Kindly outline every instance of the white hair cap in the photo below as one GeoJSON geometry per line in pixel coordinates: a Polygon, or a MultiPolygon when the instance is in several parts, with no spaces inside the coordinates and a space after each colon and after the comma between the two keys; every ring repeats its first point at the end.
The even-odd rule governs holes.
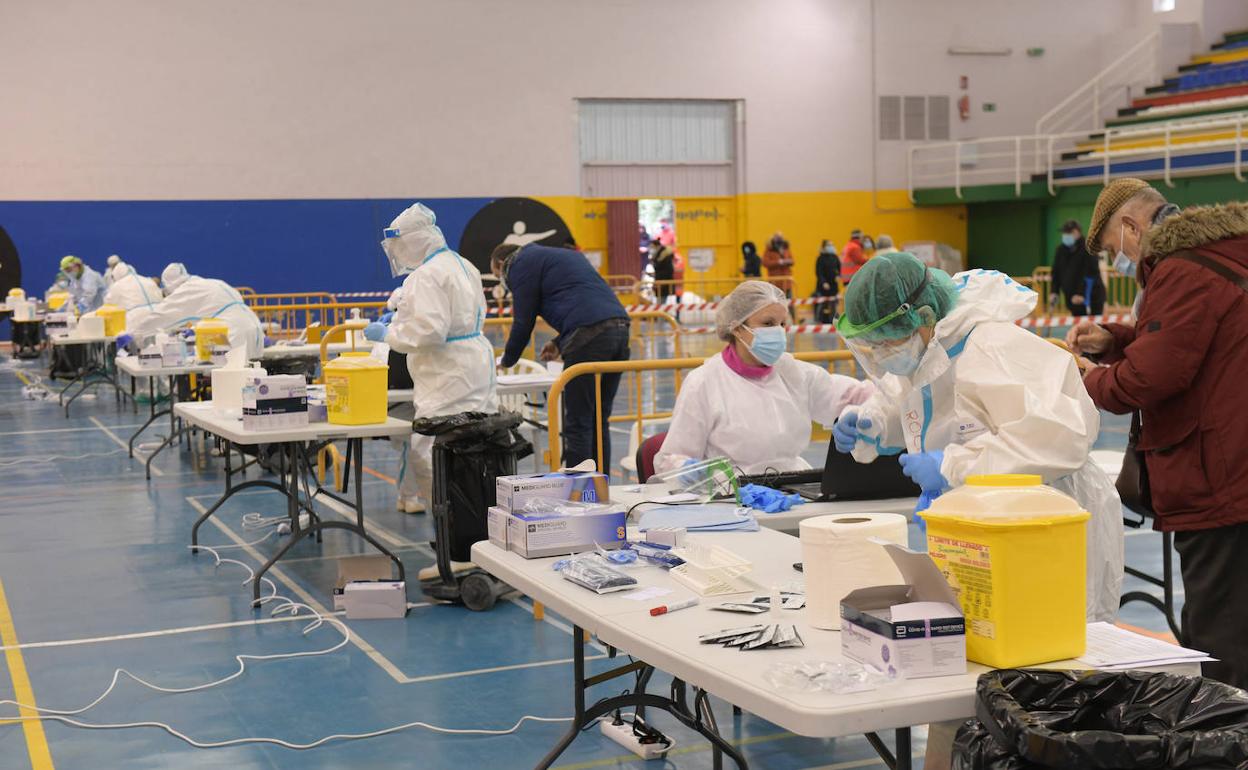
{"type": "Polygon", "coordinates": [[[717,337],[726,342],[731,341],[733,332],[746,322],[748,318],[760,310],[772,304],[787,305],[788,300],[784,292],[773,284],[764,281],[750,280],[742,283],[720,302],[716,311],[715,322],[717,337]]]}

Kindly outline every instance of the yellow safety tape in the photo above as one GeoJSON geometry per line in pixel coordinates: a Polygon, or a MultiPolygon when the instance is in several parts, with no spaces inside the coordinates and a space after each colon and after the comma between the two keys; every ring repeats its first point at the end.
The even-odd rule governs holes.
{"type": "MultiPolygon", "coordinates": [[[[6,648],[5,657],[12,681],[15,701],[32,706],[37,706],[34,694],[20,649],[15,648],[19,643],[5,594],[2,581],[0,581],[0,640],[6,648]]],[[[32,770],[55,770],[42,722],[38,720],[28,719],[21,722],[25,736],[32,770]]],[[[19,713],[24,717],[33,717],[39,715],[34,709],[22,708],[19,713]]],[[[12,724],[15,720],[3,720],[0,724],[12,724]]]]}

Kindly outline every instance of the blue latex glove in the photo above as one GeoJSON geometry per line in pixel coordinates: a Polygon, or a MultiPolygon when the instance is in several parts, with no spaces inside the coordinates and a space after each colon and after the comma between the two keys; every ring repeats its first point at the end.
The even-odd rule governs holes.
{"type": "Polygon", "coordinates": [[[275,344],[275,340],[271,337],[266,335],[263,338],[263,347],[267,348],[275,344]]]}
{"type": "Polygon", "coordinates": [[[394,315],[393,311],[382,314],[377,321],[382,324],[389,325],[394,315]]]}
{"type": "Polygon", "coordinates": [[[867,418],[860,419],[857,412],[847,412],[842,414],[834,426],[832,432],[836,450],[842,453],[850,453],[859,439],[859,429],[869,429],[872,425],[871,421],[867,418]]]}
{"type": "Polygon", "coordinates": [[[368,340],[374,342],[380,342],[384,340],[387,328],[385,324],[378,322],[372,322],[365,327],[363,331],[364,337],[368,340]]]}
{"type": "Polygon", "coordinates": [[[133,336],[127,333],[123,333],[117,337],[115,343],[118,350],[120,350],[129,347],[134,341],[133,336]]]}
{"type": "MultiPolygon", "coordinates": [[[[926,511],[931,505],[942,493],[938,491],[934,492],[930,491],[923,491],[918,499],[918,503],[915,509],[916,514],[926,511]]],[[[916,516],[916,521],[921,522],[923,531],[925,531],[925,522],[923,522],[922,517],[916,516]]]]}
{"type": "Polygon", "coordinates": [[[749,484],[738,488],[738,499],[742,504],[766,513],[774,513],[787,511],[796,505],[804,504],[805,500],[799,495],[793,494],[787,495],[777,490],[759,485],[749,484]]]}
{"type": "Polygon", "coordinates": [[[929,495],[928,504],[948,487],[948,483],[940,471],[943,460],[943,451],[932,451],[915,454],[905,453],[898,459],[903,473],[916,483],[924,493],[929,495]]]}

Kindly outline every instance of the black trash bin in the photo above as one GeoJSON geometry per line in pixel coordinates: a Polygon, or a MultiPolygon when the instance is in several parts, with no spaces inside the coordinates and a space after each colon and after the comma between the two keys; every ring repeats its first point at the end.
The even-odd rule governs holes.
{"type": "Polygon", "coordinates": [[[963,724],[955,737],[952,760],[954,770],[1114,769],[1120,770],[1176,768],[1207,770],[1248,768],[1248,692],[1211,680],[1158,673],[1003,670],[981,675],[977,687],[976,719],[963,724]]]}
{"type": "Polygon", "coordinates": [[[516,474],[517,462],[532,453],[532,446],[517,430],[523,419],[515,413],[504,412],[496,414],[464,413],[443,417],[416,419],[413,424],[414,433],[436,436],[432,452],[433,476],[432,507],[435,529],[435,551],[439,577],[423,585],[422,590],[434,599],[462,604],[472,610],[481,611],[492,607],[497,598],[511,589],[479,568],[456,574],[452,572],[451,561],[469,561],[471,545],[487,538],[487,510],[496,503],[496,477],[516,474]]]}

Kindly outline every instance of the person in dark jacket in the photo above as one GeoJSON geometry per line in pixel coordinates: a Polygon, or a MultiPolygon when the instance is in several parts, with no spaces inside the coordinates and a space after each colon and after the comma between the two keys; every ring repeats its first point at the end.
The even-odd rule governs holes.
{"type": "Polygon", "coordinates": [[[841,265],[835,245],[830,240],[823,240],[816,262],[816,287],[815,296],[826,300],[816,306],[816,316],[819,323],[826,324],[834,323],[837,314],[839,299],[839,284],[841,265]]]}
{"type": "Polygon", "coordinates": [[[669,297],[675,294],[675,258],[675,253],[672,247],[665,245],[655,238],[649,245],[649,257],[654,269],[654,278],[656,282],[656,290],[660,303],[666,302],[669,297]]]}
{"type": "MultiPolygon", "coordinates": [[[[491,269],[513,296],[513,323],[500,366],[513,367],[530,341],[538,315],[557,332],[557,337],[544,345],[539,355],[542,361],[562,359],[565,367],[592,361],[621,361],[630,359],[630,319],[613,290],[580,252],[532,244],[522,248],[504,243],[491,254],[491,269]]],[[[608,422],[620,381],[620,374],[606,374],[601,377],[602,413],[597,433],[595,429],[595,376],[581,376],[570,381],[563,393],[562,463],[566,468],[597,457],[598,439],[601,435],[603,451],[599,471],[610,474],[611,448],[608,422]]]]}
{"type": "Polygon", "coordinates": [[[1067,308],[1073,316],[1100,315],[1103,311],[1106,298],[1106,290],[1101,273],[1098,258],[1088,250],[1078,222],[1072,219],[1065,222],[1061,228],[1061,243],[1057,248],[1053,259],[1051,291],[1049,301],[1050,308],[1055,310],[1061,293],[1065,295],[1067,308]]]}
{"type": "Polygon", "coordinates": [[[762,262],[757,250],[756,245],[751,241],[745,241],[741,247],[744,263],[743,261],[742,275],[747,278],[757,278],[761,277],[762,262]]]}
{"type": "Polygon", "coordinates": [[[1173,532],[1185,590],[1182,643],[1211,654],[1218,662],[1202,664],[1205,676],[1242,688],[1248,687],[1248,496],[1248,410],[1243,409],[1243,388],[1248,376],[1248,291],[1239,282],[1248,281],[1248,203],[1233,203],[1180,211],[1144,181],[1120,178],[1104,189],[1097,200],[1089,235],[1093,250],[1103,247],[1138,265],[1137,280],[1146,288],[1135,326],[1082,322],[1069,332],[1068,343],[1078,352],[1098,358],[1100,366],[1083,359],[1084,384],[1098,407],[1114,413],[1140,412],[1141,431],[1135,447],[1144,454],[1156,530],[1173,532]]]}

